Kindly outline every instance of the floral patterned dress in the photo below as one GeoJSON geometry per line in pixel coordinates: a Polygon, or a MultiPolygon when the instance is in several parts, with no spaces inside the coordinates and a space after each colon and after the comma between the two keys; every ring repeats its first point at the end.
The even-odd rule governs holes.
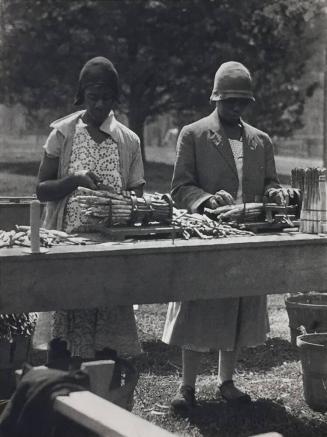
{"type": "MultiPolygon", "coordinates": [[[[93,359],[96,352],[108,347],[115,350],[122,356],[134,356],[140,353],[141,349],[138,340],[133,306],[117,306],[110,308],[104,308],[60,311],[53,313],[51,332],[52,338],[61,337],[66,340],[73,356],[79,356],[85,359],[93,359]]],[[[89,170],[95,173],[105,184],[110,185],[117,190],[122,189],[122,183],[120,173],[119,155],[116,143],[109,137],[98,144],[92,139],[84,123],[80,121],[77,125],[74,137],[69,169],[69,174],[81,170],[89,170]]],[[[83,215],[75,196],[80,194],[80,190],[75,190],[68,200],[64,215],[63,230],[67,232],[78,232],[80,226],[92,223],[92,218],[83,215]]]]}

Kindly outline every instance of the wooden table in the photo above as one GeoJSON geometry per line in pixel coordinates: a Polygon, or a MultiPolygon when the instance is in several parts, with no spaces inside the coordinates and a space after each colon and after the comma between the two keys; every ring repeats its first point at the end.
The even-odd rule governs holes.
{"type": "Polygon", "coordinates": [[[168,240],[121,242],[108,242],[83,246],[60,246],[51,248],[47,253],[31,254],[22,248],[0,249],[0,312],[39,311],[62,309],[93,307],[101,305],[156,303],[180,300],[268,294],[313,290],[324,291],[327,287],[327,236],[309,235],[294,232],[250,237],[238,237],[210,240],[193,239],[189,240],[168,240]]]}

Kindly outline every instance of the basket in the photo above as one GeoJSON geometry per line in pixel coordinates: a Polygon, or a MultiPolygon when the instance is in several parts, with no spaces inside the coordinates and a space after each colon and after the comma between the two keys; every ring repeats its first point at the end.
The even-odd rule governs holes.
{"type": "Polygon", "coordinates": [[[306,402],[310,408],[316,411],[323,412],[327,412],[327,392],[326,388],[327,384],[327,333],[321,333],[317,334],[308,334],[302,335],[297,338],[297,345],[299,349],[301,359],[303,378],[304,397],[306,402]]]}
{"type": "Polygon", "coordinates": [[[302,294],[285,297],[285,304],[289,319],[289,324],[291,335],[291,342],[294,347],[296,344],[296,337],[301,334],[300,327],[303,326],[307,333],[322,332],[327,331],[327,293],[318,293],[302,294]]]}

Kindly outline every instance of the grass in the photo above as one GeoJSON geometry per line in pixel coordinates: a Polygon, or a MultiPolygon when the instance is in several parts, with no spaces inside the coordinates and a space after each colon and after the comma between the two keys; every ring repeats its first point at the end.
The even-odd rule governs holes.
{"type": "MultiPolygon", "coordinates": [[[[181,354],[178,348],[165,345],[160,341],[165,319],[167,305],[142,305],[136,313],[139,333],[146,359],[140,366],[140,378],[135,398],[134,413],[166,429],[181,435],[212,437],[243,437],[270,431],[278,431],[285,437],[327,437],[326,415],[311,411],[303,399],[303,388],[300,363],[297,350],[290,345],[288,321],[282,295],[269,296],[269,314],[271,326],[270,336],[265,345],[242,352],[238,364],[235,379],[240,387],[250,394],[254,401],[251,405],[236,408],[226,404],[216,395],[217,353],[204,354],[197,386],[197,395],[200,400],[200,405],[189,418],[180,418],[172,416],[169,412],[169,402],[174,395],[180,381],[181,369],[181,354]]],[[[40,146],[34,138],[11,143],[0,142],[0,151],[2,158],[0,165],[0,196],[21,196],[33,194],[35,189],[35,177],[38,167],[40,146]]],[[[144,165],[147,182],[146,191],[168,192],[172,171],[172,165],[151,162],[144,165]]]]}
{"type": "Polygon", "coordinates": [[[200,403],[190,418],[181,418],[172,416],[168,409],[170,400],[174,395],[180,382],[181,366],[181,357],[178,348],[165,345],[160,341],[166,313],[166,305],[143,305],[137,313],[139,332],[147,359],[142,369],[136,395],[135,413],[170,431],[183,435],[213,437],[239,437],[274,431],[281,433],[285,437],[322,437],[327,435],[326,415],[311,410],[304,401],[301,368],[297,350],[291,346],[287,315],[282,295],[269,296],[269,311],[271,330],[269,337],[265,345],[243,351],[240,357],[235,378],[238,385],[252,396],[253,401],[250,405],[237,407],[226,404],[221,398],[216,396],[217,353],[203,354],[201,369],[197,384],[197,393],[200,403]]]}

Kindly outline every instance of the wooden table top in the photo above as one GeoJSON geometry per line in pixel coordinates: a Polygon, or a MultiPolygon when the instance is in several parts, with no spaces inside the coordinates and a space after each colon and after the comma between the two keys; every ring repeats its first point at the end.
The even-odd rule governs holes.
{"type": "Polygon", "coordinates": [[[194,239],[159,240],[112,242],[103,242],[82,246],[59,246],[50,248],[46,253],[30,254],[26,248],[0,249],[0,312],[35,311],[76,308],[87,308],[92,306],[141,303],[156,303],[172,301],[230,297],[315,290],[324,292],[327,288],[327,236],[293,233],[224,238],[208,240],[194,239]]]}

